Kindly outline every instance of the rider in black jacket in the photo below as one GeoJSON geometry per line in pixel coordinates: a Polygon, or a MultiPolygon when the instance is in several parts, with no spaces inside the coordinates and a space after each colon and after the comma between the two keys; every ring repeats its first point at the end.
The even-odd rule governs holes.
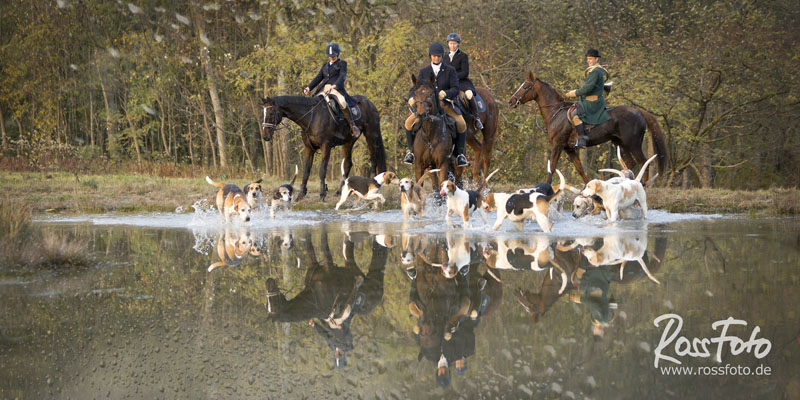
{"type": "Polygon", "coordinates": [[[316,76],[303,91],[306,96],[316,87],[320,85],[315,92],[315,95],[321,92],[326,93],[336,99],[343,112],[343,114],[350,126],[353,137],[359,137],[361,132],[359,128],[355,125],[349,108],[356,105],[356,101],[348,95],[345,89],[345,84],[347,72],[347,63],[343,60],[339,59],[340,49],[339,45],[335,43],[331,43],[326,47],[326,51],[329,61],[323,64],[319,72],[316,76]]]}
{"type": "Polygon", "coordinates": [[[477,106],[474,96],[476,92],[474,85],[469,78],[469,59],[468,55],[459,49],[461,40],[460,36],[454,32],[447,35],[447,44],[449,48],[449,53],[445,55],[443,62],[454,67],[457,72],[459,83],[459,88],[464,94],[469,103],[469,111],[474,118],[474,122],[476,130],[483,130],[483,125],[478,115],[477,106]]]}

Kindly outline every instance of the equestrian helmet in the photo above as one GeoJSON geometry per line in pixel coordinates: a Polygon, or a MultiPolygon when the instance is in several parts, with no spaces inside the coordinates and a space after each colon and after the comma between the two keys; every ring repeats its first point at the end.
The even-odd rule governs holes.
{"type": "Polygon", "coordinates": [[[429,47],[428,54],[429,56],[433,55],[438,56],[443,56],[445,51],[444,49],[444,45],[439,42],[432,42],[429,47]]]}
{"type": "Polygon", "coordinates": [[[340,52],[340,48],[338,44],[336,43],[330,43],[326,48],[326,56],[329,57],[339,56],[340,52]]]}
{"type": "Polygon", "coordinates": [[[599,58],[601,57],[599,51],[596,49],[589,49],[586,53],[586,55],[584,56],[591,57],[599,58]]]}
{"type": "Polygon", "coordinates": [[[453,32],[453,33],[448,34],[446,40],[447,42],[454,41],[458,43],[462,42],[461,41],[460,35],[457,33],[453,32]]]}

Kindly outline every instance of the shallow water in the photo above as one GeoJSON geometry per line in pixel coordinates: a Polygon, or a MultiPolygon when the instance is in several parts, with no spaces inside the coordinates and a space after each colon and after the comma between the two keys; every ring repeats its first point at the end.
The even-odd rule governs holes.
{"type": "Polygon", "coordinates": [[[0,398],[335,398],[592,398],[797,398],[800,394],[800,291],[800,220],[711,216],[650,212],[648,220],[608,224],[599,219],[575,221],[565,213],[548,235],[530,223],[517,233],[509,224],[494,232],[477,220],[470,229],[448,228],[436,209],[425,220],[404,225],[399,211],[359,212],[302,211],[273,220],[260,213],[247,225],[224,226],[217,213],[201,206],[191,214],[97,215],[39,220],[35,228],[86,242],[93,266],[73,269],[2,269],[0,292],[0,398]],[[748,324],[730,326],[720,360],[715,360],[718,344],[706,341],[709,356],[685,354],[681,336],[689,340],[720,337],[711,324],[731,317],[748,324]],[[684,324],[673,341],[661,337],[669,320],[653,321],[667,313],[684,324]],[[703,375],[670,375],[663,367],[679,366],[667,356],[703,375]],[[437,380],[437,364],[443,353],[449,364],[444,377],[437,380]],[[748,342],[753,334],[752,346],[744,352],[738,341],[748,342]]]}

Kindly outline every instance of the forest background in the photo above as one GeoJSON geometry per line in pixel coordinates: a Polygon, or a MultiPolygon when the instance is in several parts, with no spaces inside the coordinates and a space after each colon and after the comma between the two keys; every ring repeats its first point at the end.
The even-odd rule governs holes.
{"type": "MultiPolygon", "coordinates": [[[[427,45],[457,31],[462,37],[461,49],[469,54],[472,82],[489,89],[500,103],[501,120],[492,165],[501,168],[500,181],[533,182],[544,176],[549,148],[538,111],[531,105],[511,109],[506,102],[529,70],[563,93],[582,85],[586,48],[599,49],[616,85],[606,102],[612,105],[633,105],[656,114],[669,142],[669,171],[663,172],[657,185],[670,187],[751,189],[800,186],[800,137],[795,126],[800,114],[799,46],[800,10],[794,0],[740,1],[518,1],[331,0],[179,2],[151,1],[59,0],[55,1],[7,0],[0,3],[0,171],[68,171],[77,173],[123,173],[191,177],[207,174],[285,178],[299,161],[302,147],[299,126],[279,130],[272,142],[264,142],[259,135],[259,96],[298,95],[325,62],[324,49],[329,42],[338,42],[348,66],[348,93],[366,95],[379,109],[389,168],[407,176],[413,172],[400,161],[405,149],[401,124],[407,115],[406,95],[413,75],[427,62],[427,45]]],[[[590,148],[585,155],[592,171],[612,164],[611,145],[590,148]]],[[[368,160],[362,139],[356,147],[355,174],[366,172],[368,160]]],[[[572,182],[579,181],[566,158],[560,162],[572,182]]],[[[330,163],[335,167],[341,158],[336,151],[330,163]]],[[[329,168],[331,178],[338,177],[338,168],[329,168]]]]}

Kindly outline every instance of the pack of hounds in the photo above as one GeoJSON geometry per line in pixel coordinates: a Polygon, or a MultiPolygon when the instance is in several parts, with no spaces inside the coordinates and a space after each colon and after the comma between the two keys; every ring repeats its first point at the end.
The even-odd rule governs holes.
{"type": "MultiPolygon", "coordinates": [[[[543,232],[550,233],[556,218],[560,217],[567,191],[577,194],[572,205],[572,216],[577,219],[589,215],[603,214],[610,223],[623,219],[647,219],[646,193],[641,180],[649,165],[658,155],[653,155],[643,166],[638,175],[626,168],[618,151],[618,157],[624,170],[604,169],[599,170],[617,175],[607,180],[594,179],[588,182],[582,190],[567,184],[560,170],[555,171],[560,180],[558,186],[543,182],[533,187],[520,189],[510,193],[492,192],[488,187],[488,182],[498,169],[482,180],[477,190],[464,190],[450,180],[443,181],[438,193],[446,202],[445,222],[450,227],[454,227],[453,216],[461,220],[462,228],[471,227],[471,216],[477,212],[484,225],[488,225],[487,214],[496,210],[496,219],[491,228],[497,231],[506,219],[515,224],[516,230],[522,230],[525,221],[529,219],[536,223],[543,232]]],[[[373,209],[380,208],[387,201],[381,191],[384,186],[395,185],[399,187],[401,209],[404,221],[422,218],[426,207],[427,193],[423,184],[426,177],[438,170],[427,170],[418,181],[408,178],[400,178],[391,171],[383,172],[373,177],[351,176],[343,180],[340,199],[335,206],[336,211],[351,197],[355,196],[365,204],[372,204],[373,209]]],[[[249,222],[253,211],[269,204],[270,216],[273,220],[278,212],[291,213],[294,200],[294,183],[299,170],[295,165],[295,173],[290,182],[273,190],[270,198],[266,202],[260,179],[241,188],[236,185],[216,182],[207,176],[205,181],[219,188],[216,198],[217,207],[227,224],[235,217],[241,222],[249,222]]],[[[344,160],[341,168],[344,179],[344,160]]]]}

